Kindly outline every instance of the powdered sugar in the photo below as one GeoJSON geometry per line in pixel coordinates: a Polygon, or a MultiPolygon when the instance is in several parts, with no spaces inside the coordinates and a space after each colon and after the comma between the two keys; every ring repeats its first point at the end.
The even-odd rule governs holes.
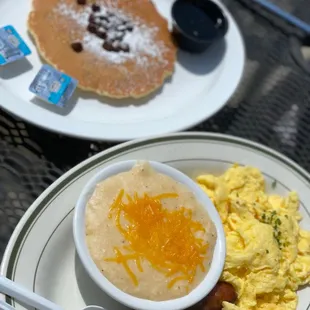
{"type": "MultiPolygon", "coordinates": [[[[86,28],[89,22],[89,17],[92,12],[91,7],[86,6],[81,10],[77,11],[71,6],[65,3],[61,3],[54,9],[57,13],[75,21],[81,26],[85,27],[85,34],[82,40],[84,50],[94,53],[97,57],[101,57],[110,62],[116,64],[120,64],[125,62],[130,59],[135,61],[138,65],[146,66],[149,62],[146,56],[150,56],[156,58],[156,61],[163,62],[162,54],[165,50],[165,46],[163,42],[159,42],[155,41],[155,37],[158,31],[158,27],[149,27],[145,25],[136,18],[133,18],[125,14],[114,6],[109,7],[108,10],[102,7],[100,14],[95,12],[95,18],[100,18],[100,15],[108,14],[108,11],[114,13],[115,15],[131,21],[134,26],[132,31],[128,31],[124,37],[121,44],[127,44],[129,47],[129,52],[119,51],[120,52],[108,51],[102,47],[104,40],[86,31],[86,28]]],[[[118,26],[118,19],[112,17],[109,22],[114,24],[116,30],[108,32],[108,39],[114,39],[120,37],[123,25],[119,24],[118,26]]]]}
{"type": "Polygon", "coordinates": [[[78,12],[73,9],[73,6],[68,6],[68,5],[64,3],[60,3],[55,9],[55,10],[57,13],[67,17],[74,20],[78,22],[79,25],[86,27],[88,24],[89,15],[92,13],[92,9],[89,7],[84,7],[86,8],[82,11],[78,12]]]}

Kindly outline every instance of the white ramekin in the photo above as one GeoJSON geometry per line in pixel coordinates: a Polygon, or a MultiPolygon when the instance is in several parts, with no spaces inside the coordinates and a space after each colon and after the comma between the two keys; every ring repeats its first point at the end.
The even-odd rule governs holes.
{"type": "Polygon", "coordinates": [[[111,283],[106,277],[104,277],[95,264],[90,255],[86,244],[85,231],[85,212],[87,203],[98,183],[114,175],[130,170],[137,162],[137,160],[130,160],[116,163],[106,167],[96,174],[87,184],[82,191],[76,205],[73,223],[73,231],[76,248],[81,261],[89,275],[100,288],[117,301],[133,309],[142,310],[179,310],[187,308],[198,302],[208,294],[216,284],[219,279],[223,269],[226,255],[226,245],[224,232],[221,220],[219,215],[211,201],[199,186],[190,178],[181,172],[167,165],[158,162],[148,161],[153,168],[158,172],[170,176],[175,180],[187,186],[194,194],[197,199],[207,211],[216,228],[217,234],[217,239],[210,269],[203,281],[193,290],[187,295],[183,297],[166,301],[154,301],[138,298],[124,292],[111,283]]]}

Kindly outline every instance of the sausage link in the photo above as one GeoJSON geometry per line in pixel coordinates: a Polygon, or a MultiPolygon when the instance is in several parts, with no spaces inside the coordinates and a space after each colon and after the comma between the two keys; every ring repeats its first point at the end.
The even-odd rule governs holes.
{"type": "Polygon", "coordinates": [[[220,280],[212,290],[203,300],[193,307],[192,306],[191,310],[221,310],[223,301],[226,301],[234,304],[237,300],[237,295],[235,290],[233,286],[229,283],[220,280]]]}

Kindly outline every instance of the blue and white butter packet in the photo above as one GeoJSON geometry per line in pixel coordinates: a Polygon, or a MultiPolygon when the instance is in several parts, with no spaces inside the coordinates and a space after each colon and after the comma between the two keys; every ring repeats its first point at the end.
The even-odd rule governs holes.
{"type": "Polygon", "coordinates": [[[63,107],[65,104],[71,97],[77,86],[78,82],[74,79],[67,75],[59,71],[48,65],[43,65],[42,67],[31,84],[29,90],[37,96],[46,101],[54,105],[58,106],[63,107]]]}
{"type": "Polygon", "coordinates": [[[14,62],[27,56],[31,54],[31,51],[21,37],[17,32],[13,26],[10,25],[0,28],[0,66],[2,66],[12,62],[14,62]]]}

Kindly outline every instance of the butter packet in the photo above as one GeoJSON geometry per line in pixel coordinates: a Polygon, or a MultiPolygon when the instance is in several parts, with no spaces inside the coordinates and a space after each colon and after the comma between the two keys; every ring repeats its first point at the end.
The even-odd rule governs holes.
{"type": "Polygon", "coordinates": [[[78,82],[74,79],[67,75],[57,70],[50,66],[45,64],[42,67],[31,84],[29,88],[30,91],[40,98],[54,105],[58,106],[63,107],[65,104],[71,97],[77,86],[78,82]]]}
{"type": "Polygon", "coordinates": [[[11,63],[23,58],[31,54],[31,51],[21,37],[17,32],[13,26],[10,25],[0,28],[0,66],[3,66],[9,63],[11,63]]]}

